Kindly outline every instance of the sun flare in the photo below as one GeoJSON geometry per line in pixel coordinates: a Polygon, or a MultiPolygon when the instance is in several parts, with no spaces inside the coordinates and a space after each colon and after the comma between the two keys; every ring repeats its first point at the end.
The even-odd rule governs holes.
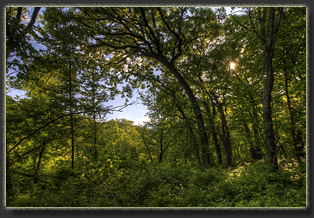
{"type": "Polygon", "coordinates": [[[233,62],[230,62],[229,66],[231,70],[235,70],[236,67],[236,63],[232,61],[233,62]]]}

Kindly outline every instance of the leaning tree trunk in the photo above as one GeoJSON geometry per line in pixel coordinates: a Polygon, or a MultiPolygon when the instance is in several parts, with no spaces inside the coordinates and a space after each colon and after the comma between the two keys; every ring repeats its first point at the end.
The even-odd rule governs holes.
{"type": "Polygon", "coordinates": [[[176,78],[188,96],[188,97],[193,108],[193,109],[197,122],[199,133],[201,144],[202,158],[203,162],[203,166],[204,168],[208,168],[210,164],[209,148],[208,139],[205,127],[203,118],[199,104],[189,85],[185,80],[179,71],[174,67],[172,63],[168,62],[164,57],[158,57],[159,61],[170,70],[176,78]]]}
{"type": "Polygon", "coordinates": [[[39,178],[38,173],[40,168],[42,157],[46,148],[46,140],[44,140],[42,146],[41,146],[38,158],[37,165],[35,169],[34,182],[35,183],[39,182],[38,181],[38,176],[39,178]]]}
{"type": "Polygon", "coordinates": [[[172,96],[174,99],[175,104],[177,107],[177,108],[181,114],[189,130],[190,134],[190,139],[192,139],[195,149],[196,159],[197,157],[198,166],[201,166],[201,160],[199,155],[198,146],[195,135],[193,131],[193,129],[190,123],[188,118],[184,112],[181,106],[176,102],[176,98],[175,95],[172,95],[172,96]]]}

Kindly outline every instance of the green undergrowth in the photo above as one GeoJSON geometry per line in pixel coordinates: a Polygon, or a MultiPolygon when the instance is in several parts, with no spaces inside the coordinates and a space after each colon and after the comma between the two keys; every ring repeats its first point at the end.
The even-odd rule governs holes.
{"type": "Polygon", "coordinates": [[[191,166],[165,163],[159,164],[155,163],[148,165],[140,162],[126,163],[116,161],[113,165],[92,165],[81,172],[84,168],[74,171],[68,168],[61,168],[50,174],[40,175],[40,180],[35,182],[34,178],[17,175],[11,175],[20,183],[13,183],[13,190],[7,194],[7,206],[12,207],[306,207],[306,176],[304,163],[300,166],[294,162],[282,161],[278,172],[268,171],[262,162],[243,164],[231,169],[214,166],[204,170],[191,166]]]}

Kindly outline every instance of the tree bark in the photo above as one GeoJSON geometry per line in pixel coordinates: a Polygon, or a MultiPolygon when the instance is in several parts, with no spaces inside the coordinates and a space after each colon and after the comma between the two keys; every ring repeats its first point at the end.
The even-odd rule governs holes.
{"type": "MultiPolygon", "coordinates": [[[[117,16],[113,16],[107,9],[101,8],[108,16],[113,22],[118,22],[126,28],[127,32],[122,31],[117,33],[102,31],[108,38],[97,40],[99,44],[96,46],[107,46],[113,49],[118,50],[122,50],[131,55],[146,56],[144,57],[152,58],[158,61],[166,67],[173,75],[177,80],[187,94],[191,104],[197,121],[199,133],[201,144],[203,167],[206,168],[210,165],[210,161],[208,139],[204,124],[203,118],[199,104],[189,85],[179,71],[175,68],[174,63],[182,54],[182,50],[184,40],[180,36],[169,24],[165,18],[161,9],[157,8],[160,15],[161,21],[165,26],[168,32],[174,36],[176,42],[173,46],[172,52],[172,56],[168,60],[163,54],[159,39],[154,31],[150,26],[148,21],[146,18],[145,10],[141,8],[142,19],[145,23],[139,21],[135,24],[139,25],[139,29],[147,28],[148,32],[143,36],[136,33],[136,31],[129,28],[126,23],[123,22],[123,18],[117,16]],[[141,46],[140,43],[136,42],[133,44],[125,44],[121,41],[117,43],[112,43],[112,38],[115,34],[122,35],[130,35],[138,40],[146,46],[141,46]],[[150,36],[152,40],[146,40],[146,34],[150,39],[150,36]]],[[[81,9],[87,16],[91,17],[87,12],[81,9]]],[[[91,28],[87,23],[83,23],[86,27],[91,28]]]]}
{"type": "Polygon", "coordinates": [[[276,147],[274,133],[272,118],[271,98],[271,94],[273,86],[273,76],[272,63],[272,59],[267,53],[269,52],[265,52],[264,61],[265,59],[266,82],[265,80],[263,95],[263,112],[264,124],[265,144],[267,152],[267,156],[269,165],[274,169],[278,169],[277,156],[276,151],[276,147]]]}
{"type": "Polygon", "coordinates": [[[69,66],[69,103],[70,117],[71,135],[71,147],[72,151],[71,158],[72,159],[71,164],[71,168],[74,169],[74,160],[75,156],[74,151],[75,153],[75,149],[74,131],[73,112],[72,108],[73,104],[72,93],[72,76],[71,63],[69,66]]]}
{"type": "Polygon", "coordinates": [[[199,153],[197,140],[190,122],[191,121],[186,115],[183,109],[180,105],[176,97],[175,92],[167,87],[164,83],[160,83],[161,87],[160,85],[159,89],[162,90],[173,98],[175,104],[178,110],[182,116],[183,120],[185,120],[185,122],[190,133],[190,138],[193,142],[195,148],[195,152],[198,164],[198,166],[201,166],[201,161],[199,153]]]}
{"type": "Polygon", "coordinates": [[[163,151],[163,131],[161,128],[160,133],[160,150],[159,159],[159,163],[163,162],[162,161],[164,149],[163,151]]]}
{"type": "Polygon", "coordinates": [[[46,142],[44,139],[42,146],[41,146],[38,158],[37,165],[35,169],[34,175],[33,179],[34,177],[34,181],[35,185],[37,183],[39,178],[38,174],[40,167],[41,162],[44,151],[46,147],[46,142]]]}
{"type": "Polygon", "coordinates": [[[190,123],[188,118],[184,112],[181,106],[176,102],[176,98],[175,95],[172,95],[172,96],[174,99],[175,104],[177,107],[182,116],[185,121],[186,124],[188,128],[190,133],[190,137],[192,140],[195,148],[195,152],[198,164],[198,166],[201,166],[201,160],[199,155],[198,146],[195,135],[193,131],[193,129],[190,123]]]}
{"type": "Polygon", "coordinates": [[[97,161],[98,157],[97,159],[98,154],[97,149],[97,126],[96,117],[96,113],[94,110],[93,117],[93,122],[94,126],[93,124],[94,130],[94,157],[96,163],[97,161]]]}
{"type": "Polygon", "coordinates": [[[148,144],[146,140],[144,135],[142,133],[141,135],[142,139],[146,148],[150,158],[152,164],[153,162],[152,154],[148,146],[148,144]]]}
{"type": "Polygon", "coordinates": [[[5,179],[6,177],[6,183],[5,185],[6,189],[6,193],[8,197],[8,194],[11,194],[11,191],[13,187],[12,184],[10,170],[9,156],[7,155],[9,155],[7,143],[6,145],[6,152],[7,150],[6,155],[6,174],[5,179]]]}
{"type": "Polygon", "coordinates": [[[298,146],[299,143],[298,138],[296,135],[295,126],[295,122],[293,110],[291,104],[289,92],[288,83],[288,75],[286,67],[286,61],[284,53],[286,52],[284,48],[283,55],[283,65],[284,81],[285,94],[287,99],[287,105],[290,117],[290,121],[291,129],[290,127],[291,132],[291,136],[293,141],[293,145],[295,153],[295,157],[296,157],[298,162],[300,162],[300,156],[298,146]]]}
{"type": "Polygon", "coordinates": [[[259,124],[257,108],[257,104],[255,102],[253,97],[251,96],[250,95],[250,100],[253,110],[253,114],[250,113],[251,118],[252,128],[254,136],[254,146],[253,144],[255,151],[256,149],[256,159],[259,160],[263,158],[262,150],[261,149],[261,145],[263,144],[261,134],[260,136],[259,128],[260,130],[259,124]]]}
{"type": "Polygon", "coordinates": [[[268,8],[265,8],[262,16],[260,16],[261,30],[261,43],[263,47],[264,59],[264,68],[266,76],[263,92],[263,112],[264,124],[265,144],[267,155],[268,164],[272,170],[278,170],[278,165],[275,138],[272,119],[272,113],[271,102],[272,100],[271,95],[273,87],[274,79],[273,72],[273,68],[272,64],[274,51],[276,37],[276,33],[280,22],[280,11],[277,17],[277,21],[275,23],[275,9],[272,7],[268,8]],[[269,12],[268,26],[267,37],[266,34],[265,27],[266,21],[267,9],[269,12]]]}
{"type": "Polygon", "coordinates": [[[42,158],[44,151],[46,147],[46,142],[44,139],[43,143],[42,147],[41,147],[38,159],[36,171],[39,171],[42,158]]]}
{"type": "Polygon", "coordinates": [[[219,102],[217,98],[216,99],[215,98],[218,111],[220,113],[221,123],[221,128],[222,130],[220,134],[224,146],[226,162],[227,167],[232,167],[232,152],[230,138],[230,134],[225,115],[223,108],[222,103],[219,102]]]}
{"type": "Polygon", "coordinates": [[[188,97],[193,108],[194,113],[197,121],[200,138],[201,144],[202,157],[203,165],[204,168],[208,168],[210,164],[209,147],[208,143],[208,139],[201,110],[198,102],[190,87],[181,74],[175,67],[162,56],[161,58],[161,56],[157,58],[162,64],[170,70],[176,78],[188,96],[188,97]]]}
{"type": "Polygon", "coordinates": [[[212,107],[213,113],[211,114],[210,108],[206,101],[204,103],[205,109],[207,114],[208,120],[210,126],[210,130],[213,142],[215,146],[215,149],[217,157],[217,161],[220,166],[222,163],[222,159],[221,150],[219,145],[215,128],[215,124],[214,119],[216,113],[214,105],[212,101],[212,107]]]}
{"type": "Polygon", "coordinates": [[[252,160],[259,160],[261,159],[261,155],[254,144],[254,140],[252,140],[252,136],[251,135],[250,130],[246,122],[244,120],[243,124],[246,134],[250,147],[249,148],[252,160]]]}

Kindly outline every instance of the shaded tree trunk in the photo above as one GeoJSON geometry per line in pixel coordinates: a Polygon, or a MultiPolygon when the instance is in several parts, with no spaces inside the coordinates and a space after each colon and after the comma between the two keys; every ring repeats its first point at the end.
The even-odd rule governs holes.
{"type": "Polygon", "coordinates": [[[287,100],[287,105],[290,117],[290,122],[291,128],[290,126],[291,136],[293,141],[293,145],[295,154],[295,158],[296,157],[298,162],[300,162],[300,158],[301,156],[299,152],[298,145],[299,143],[300,145],[299,138],[298,136],[297,138],[295,127],[295,122],[293,110],[291,104],[289,92],[288,83],[288,75],[286,67],[285,49],[284,48],[283,55],[283,65],[284,81],[284,85],[285,93],[287,100]]]}
{"type": "Polygon", "coordinates": [[[267,152],[267,156],[269,165],[275,170],[279,169],[278,168],[277,158],[276,151],[276,147],[274,133],[272,118],[271,99],[271,94],[273,86],[273,78],[272,61],[267,54],[267,52],[265,52],[265,62],[266,80],[264,85],[263,98],[263,112],[264,124],[265,144],[267,152]]]}
{"type": "Polygon", "coordinates": [[[36,168],[34,174],[34,183],[37,183],[39,178],[38,174],[40,167],[41,162],[44,151],[46,148],[46,142],[44,139],[42,146],[41,146],[39,154],[36,168]]]}
{"type": "Polygon", "coordinates": [[[38,159],[36,170],[39,171],[42,158],[44,151],[46,148],[46,142],[44,139],[43,143],[42,147],[41,147],[38,159]]]}
{"type": "Polygon", "coordinates": [[[251,119],[253,134],[254,135],[253,148],[255,149],[256,153],[256,160],[259,160],[263,158],[261,147],[263,143],[263,139],[260,133],[259,129],[260,129],[259,125],[258,114],[258,109],[256,101],[255,101],[253,96],[250,93],[249,96],[248,101],[250,102],[252,110],[252,113],[250,110],[249,112],[251,119]]]}
{"type": "Polygon", "coordinates": [[[198,149],[198,145],[196,139],[196,137],[194,133],[193,129],[188,118],[184,112],[181,106],[177,103],[176,98],[177,97],[173,94],[172,96],[174,100],[174,102],[182,116],[185,121],[186,124],[188,128],[190,133],[190,137],[192,140],[195,148],[195,152],[198,164],[198,166],[201,166],[201,161],[198,149]]]}
{"type": "Polygon", "coordinates": [[[8,194],[12,194],[11,193],[12,188],[13,188],[11,179],[10,168],[9,169],[10,164],[8,154],[9,153],[8,150],[8,146],[6,143],[6,151],[7,149],[6,158],[6,182],[5,187],[6,185],[6,192],[7,196],[8,194]]]}
{"type": "Polygon", "coordinates": [[[209,148],[208,139],[204,123],[204,121],[199,104],[193,92],[190,87],[181,74],[175,67],[162,56],[158,58],[159,61],[172,72],[185,91],[188,96],[188,97],[193,108],[194,114],[196,118],[198,127],[201,144],[203,167],[205,168],[209,167],[210,163],[209,148]]]}
{"type": "Polygon", "coordinates": [[[96,113],[94,110],[93,117],[93,122],[94,126],[93,124],[94,130],[94,157],[96,163],[98,158],[97,155],[98,157],[97,146],[97,126],[96,117],[96,113]]]}
{"type": "Polygon", "coordinates": [[[152,164],[153,162],[152,154],[148,146],[148,142],[146,140],[144,135],[142,133],[141,136],[144,143],[146,149],[149,155],[151,162],[152,164]]]}
{"type": "Polygon", "coordinates": [[[204,104],[207,115],[209,124],[210,124],[210,131],[214,145],[215,145],[215,149],[217,157],[217,161],[220,166],[222,163],[222,159],[221,150],[219,145],[215,128],[215,124],[214,119],[216,113],[214,105],[212,101],[212,107],[213,113],[211,114],[210,108],[208,104],[205,101],[204,104]]]}
{"type": "MultiPolygon", "coordinates": [[[[138,36],[137,30],[132,28],[127,28],[127,32],[121,32],[116,34],[127,36],[130,34],[140,41],[134,44],[112,43],[112,38],[115,34],[109,33],[107,38],[99,41],[99,46],[107,46],[113,49],[125,51],[127,54],[151,58],[157,61],[169,70],[184,90],[188,97],[194,112],[197,122],[199,133],[202,155],[203,167],[206,168],[210,165],[210,160],[208,139],[204,124],[204,121],[199,104],[191,88],[184,78],[181,72],[178,71],[175,66],[175,62],[182,54],[184,43],[185,40],[181,38],[180,34],[181,28],[177,28],[178,32],[171,28],[161,9],[162,8],[156,8],[160,16],[160,20],[165,26],[169,34],[171,34],[177,43],[173,44],[172,50],[173,50],[171,58],[164,56],[161,44],[159,32],[157,32],[149,25],[144,8],[139,8],[142,16],[141,18],[143,22],[139,22],[135,21],[135,23],[141,29],[145,26],[149,31],[138,36]],[[147,48],[142,47],[140,42],[142,42],[149,47],[147,48]],[[146,41],[146,37],[153,39],[146,41]]],[[[124,22],[122,17],[112,15],[109,10],[103,9],[104,12],[108,14],[108,19],[117,22],[124,22]]],[[[90,15],[87,12],[81,9],[80,10],[88,16],[90,15]]],[[[155,17],[152,21],[156,24],[155,17]]],[[[84,25],[90,28],[87,24],[83,22],[84,25]]],[[[125,22],[125,28],[127,25],[125,22]]]]}
{"type": "Polygon", "coordinates": [[[226,162],[227,167],[232,167],[232,152],[230,139],[230,135],[228,127],[227,122],[223,108],[222,103],[219,102],[217,98],[215,99],[219,114],[220,114],[221,122],[221,132],[219,131],[217,131],[219,135],[224,146],[226,162]]]}
{"type": "Polygon", "coordinates": [[[72,109],[73,103],[72,94],[72,74],[71,63],[69,66],[69,102],[70,118],[71,136],[71,147],[72,151],[71,155],[72,159],[71,164],[71,168],[74,169],[75,148],[74,131],[73,111],[73,107],[72,109]]]}
{"type": "Polygon", "coordinates": [[[263,113],[264,123],[265,145],[267,153],[268,164],[272,170],[278,170],[278,165],[276,148],[274,131],[273,127],[272,114],[271,102],[272,100],[271,95],[274,81],[273,68],[272,64],[275,45],[276,35],[280,21],[281,11],[279,11],[276,22],[275,19],[275,8],[272,7],[268,8],[264,8],[263,15],[259,10],[259,19],[261,26],[260,35],[261,43],[263,48],[264,58],[264,68],[266,76],[263,92],[263,113]],[[269,11],[268,25],[268,31],[265,31],[265,27],[266,21],[267,11],[269,11]]]}
{"type": "Polygon", "coordinates": [[[254,145],[254,140],[253,140],[251,135],[250,130],[246,122],[243,122],[243,124],[246,134],[250,147],[249,150],[250,150],[251,158],[254,160],[260,160],[262,157],[261,153],[260,155],[260,150],[256,148],[260,148],[254,145]]]}
{"type": "Polygon", "coordinates": [[[285,158],[287,158],[288,157],[285,151],[283,144],[282,145],[280,137],[278,133],[278,132],[275,131],[275,136],[277,141],[279,145],[277,150],[279,151],[280,148],[285,158]]]}
{"type": "Polygon", "coordinates": [[[159,159],[159,163],[163,162],[162,161],[164,151],[163,148],[163,131],[161,128],[160,135],[160,150],[159,159]]]}

